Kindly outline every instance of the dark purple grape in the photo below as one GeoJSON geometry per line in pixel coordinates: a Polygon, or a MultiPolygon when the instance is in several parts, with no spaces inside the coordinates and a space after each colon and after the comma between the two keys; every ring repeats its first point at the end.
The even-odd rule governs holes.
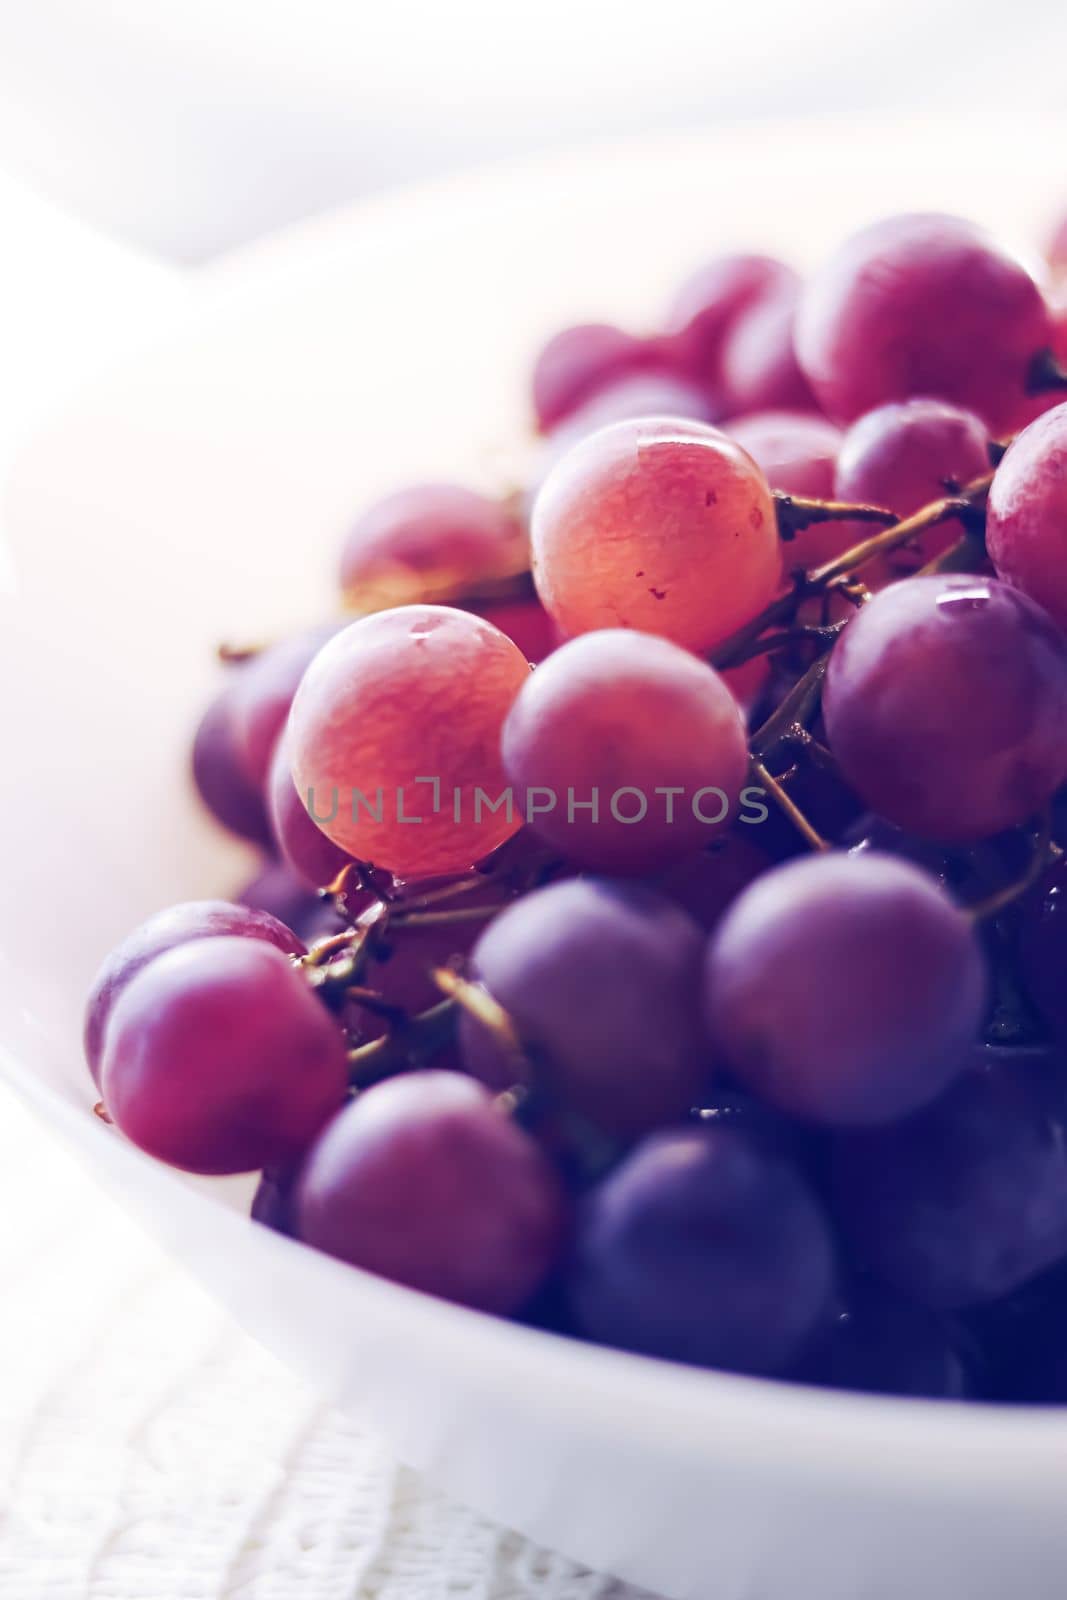
{"type": "Polygon", "coordinates": [[[1062,857],[1048,868],[1024,902],[1019,938],[1020,971],[1026,990],[1044,1020],[1057,1036],[1067,1039],[1067,857],[1062,857]]]}
{"type": "Polygon", "coordinates": [[[757,1373],[776,1373],[793,1363],[829,1313],[834,1281],[833,1253],[827,1226],[815,1200],[793,1167],[736,1128],[705,1126],[657,1134],[644,1142],[586,1197],[579,1211],[570,1281],[571,1306],[580,1331],[596,1340],[654,1356],[757,1373]]]}
{"type": "Polygon", "coordinates": [[[916,1304],[870,1281],[849,1285],[845,1306],[833,1320],[829,1328],[790,1376],[797,1380],[824,1386],[884,1394],[943,1399],[964,1399],[970,1388],[968,1373],[947,1321],[928,1308],[916,1304]]]}
{"type": "Polygon", "coordinates": [[[869,807],[909,833],[950,843],[977,840],[1022,823],[1042,808],[1067,775],[1067,640],[1035,602],[995,579],[958,575],[906,578],[881,591],[848,622],[831,655],[822,699],[828,740],[844,776],[869,807]]]}
{"type": "Polygon", "coordinates": [[[238,755],[234,718],[234,693],[238,676],[246,667],[232,668],[234,675],[204,713],[194,737],[191,759],[193,781],[204,804],[216,820],[231,833],[267,849],[271,844],[271,835],[262,793],[246,773],[238,755]]]}
{"type": "MultiPolygon", "coordinates": [[[[484,932],[473,950],[473,972],[512,1019],[524,1044],[536,1052],[535,1079],[568,1107],[615,1135],[632,1137],[682,1115],[694,1103],[709,1076],[708,1052],[701,1040],[699,991],[703,941],[700,929],[682,910],[648,889],[583,878],[554,884],[527,895],[499,915],[484,932]]],[[[461,1048],[468,1070],[495,1088],[507,1088],[516,1081],[516,1063],[480,1022],[464,1014],[460,1025],[461,1048]]]]}
{"type": "Polygon", "coordinates": [[[538,356],[532,375],[532,399],[537,426],[543,432],[550,430],[609,383],[648,367],[662,367],[664,356],[654,341],[640,338],[608,324],[582,324],[563,329],[549,340],[538,356]]]}
{"type": "Polygon", "coordinates": [[[291,1174],[283,1176],[276,1173],[263,1173],[257,1186],[251,1208],[251,1218],[274,1231],[290,1237],[295,1237],[295,1222],[293,1214],[293,1182],[291,1174]]]}
{"type": "Polygon", "coordinates": [[[129,981],[159,955],[172,948],[194,940],[234,935],[267,941],[287,955],[304,955],[306,946],[291,928],[266,910],[219,900],[186,902],[156,913],[132,931],[105,959],[94,980],[86,1005],[84,1043],[86,1059],[94,1081],[99,1082],[100,1064],[106,1025],[113,1005],[129,981]]]}
{"type": "Polygon", "coordinates": [[[1067,403],[1047,411],[1025,429],[1012,444],[997,469],[988,497],[987,538],[989,552],[999,576],[1030,596],[1048,611],[1061,628],[1067,628],[1067,403]]]}
{"type": "Polygon", "coordinates": [[[923,213],[889,217],[852,235],[811,279],[800,303],[796,334],[797,357],[822,407],[835,419],[848,422],[884,403],[923,395],[945,399],[978,413],[994,431],[1011,430],[1026,402],[1026,388],[1033,359],[1052,342],[1051,318],[1039,287],[1024,266],[975,225],[945,214],[923,213]]]}
{"type": "Polygon", "coordinates": [[[939,1310],[970,1306],[1005,1296],[1067,1255],[1067,1078],[1062,1060],[1036,1051],[995,1050],[987,1046],[975,1055],[973,1067],[934,1104],[892,1127],[840,1136],[833,1158],[837,1216],[862,1265],[907,1296],[939,1310]]]}
{"type": "Polygon", "coordinates": [[[420,1290],[476,1308],[507,1315],[524,1306],[545,1279],[561,1251],[564,1235],[564,1201],[557,1177],[543,1152],[494,1102],[486,1090],[462,1074],[422,1070],[390,1080],[365,1092],[336,1116],[308,1154],[297,1185],[297,1219],[300,1238],[339,1259],[420,1290]]]}
{"type": "Polygon", "coordinates": [[[273,750],[286,721],[293,697],[307,667],[321,648],[339,629],[342,624],[326,624],[281,641],[263,650],[240,667],[233,678],[230,703],[235,756],[249,782],[261,792],[265,789],[273,750]]]}
{"type": "Polygon", "coordinates": [[[986,995],[985,965],[970,923],[927,875],[903,860],[875,854],[860,856],[836,853],[793,860],[761,876],[733,903],[713,937],[707,960],[705,999],[709,1034],[724,1064],[749,1091],[787,1113],[819,1123],[862,1124],[889,1121],[935,1097],[963,1066],[979,1032],[986,995]]]}
{"type": "Polygon", "coordinates": [[[326,836],[311,818],[297,790],[292,775],[287,736],[283,733],[277,742],[271,763],[267,788],[268,812],[275,842],[287,866],[309,887],[325,888],[336,880],[353,858],[326,836]]]}
{"type": "Polygon", "coordinates": [[[188,1171],[210,1174],[245,1172],[294,1162],[345,1098],[347,1083],[345,1036],[297,968],[277,948],[258,939],[227,937],[195,940],[159,954],[128,983],[113,1005],[104,1040],[100,1085],[108,1113],[123,1133],[147,1153],[188,1171]]]}

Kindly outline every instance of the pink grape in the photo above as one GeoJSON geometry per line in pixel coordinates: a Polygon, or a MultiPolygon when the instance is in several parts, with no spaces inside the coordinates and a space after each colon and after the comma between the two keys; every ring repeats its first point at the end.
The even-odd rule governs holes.
{"type": "Polygon", "coordinates": [[[775,513],[766,480],[751,458],[723,433],[696,423],[661,418],[619,422],[580,441],[551,471],[534,503],[531,532],[534,579],[543,602],[564,633],[572,636],[598,628],[627,627],[661,635],[696,651],[708,651],[756,614],[776,593],[781,567],[775,513]]]}
{"type": "Polygon", "coordinates": [[[998,575],[1037,601],[1061,626],[1067,630],[1067,403],[1045,413],[1022,432],[1008,450],[996,472],[988,497],[987,546],[998,575]]]}
{"type": "Polygon", "coordinates": [[[564,1239],[565,1205],[557,1177],[541,1149],[507,1117],[484,1088],[461,1074],[433,1070],[410,1073],[369,1089],[335,1117],[307,1155],[297,1185],[296,1208],[298,1235],[311,1245],[349,1263],[413,1288],[471,1307],[504,1315],[517,1311],[532,1296],[555,1262],[564,1239]]]}
{"type": "Polygon", "coordinates": [[[348,532],[342,552],[339,575],[342,591],[361,611],[449,597],[520,571],[525,564],[524,537],[515,517],[506,505],[460,485],[445,482],[421,484],[393,493],[365,510],[348,532]]]}
{"type": "Polygon", "coordinates": [[[905,578],[882,590],[853,617],[834,647],[825,679],[822,707],[829,743],[845,779],[869,807],[906,832],[948,843],[976,840],[1017,825],[1039,811],[1067,776],[1067,640],[1041,608],[1009,585],[983,577],[954,575],[905,578]]]}
{"type": "Polygon", "coordinates": [[[721,377],[721,358],[724,341],[740,316],[766,297],[789,290],[800,282],[794,270],[776,259],[759,254],[735,254],[713,259],[683,283],[669,308],[666,325],[676,363],[683,370],[716,389],[721,377]]]}
{"type": "Polygon", "coordinates": [[[107,1111],[124,1134],[149,1154],[185,1170],[208,1174],[244,1172],[293,1162],[343,1101],[347,1080],[345,1035],[283,952],[259,939],[227,937],[190,941],[159,955],[128,982],[114,1003],[105,1033],[101,1085],[107,1111]]]}
{"type": "Polygon", "coordinates": [[[303,632],[268,647],[240,666],[233,679],[230,701],[235,756],[248,781],[260,792],[266,787],[273,750],[286,720],[295,691],[306,668],[322,646],[339,630],[340,624],[327,624],[303,632]]]}
{"type": "Polygon", "coordinates": [[[976,225],[938,212],[889,217],[852,235],[810,281],[801,299],[796,332],[797,357],[821,405],[835,419],[848,422],[886,402],[920,396],[943,398],[978,413],[994,431],[1010,429],[1024,401],[1031,364],[1051,343],[1051,318],[1039,287],[1025,267],[976,225]]]}
{"type": "Polygon", "coordinates": [[[546,658],[561,642],[559,634],[551,618],[538,599],[531,598],[491,601],[468,608],[498,629],[518,647],[528,662],[535,665],[546,658]]]}
{"type": "Polygon", "coordinates": [[[262,793],[246,772],[238,751],[234,718],[234,693],[237,677],[245,668],[241,666],[232,669],[235,674],[209,706],[201,719],[194,738],[191,756],[192,777],[201,799],[210,813],[228,831],[259,846],[270,847],[271,839],[262,793]]]}
{"type": "Polygon", "coordinates": [[[162,953],[193,940],[237,935],[268,942],[287,955],[298,956],[305,954],[305,946],[289,926],[268,912],[218,899],[181,903],[154,914],[125,937],[107,956],[95,976],[86,1004],[84,1043],[86,1059],[94,1081],[98,1083],[106,1027],[113,1005],[131,980],[162,953]]]}
{"type": "Polygon", "coordinates": [[[687,856],[735,817],[749,759],[744,724],[732,694],[714,669],[666,640],[621,629],[603,629],[562,645],[524,684],[504,722],[501,747],[505,770],[527,817],[537,832],[574,862],[601,870],[641,873],[687,856]]]}
{"type": "Polygon", "coordinates": [[[538,355],[532,375],[532,399],[537,426],[543,432],[548,431],[592,398],[603,387],[621,377],[651,366],[662,366],[664,358],[655,342],[637,337],[611,325],[593,323],[565,328],[552,337],[538,355]]]}
{"type": "Polygon", "coordinates": [[[500,729],[515,697],[530,676],[530,666],[514,644],[486,621],[454,608],[415,604],[363,617],[330,641],[310,665],[294,700],[288,732],[294,777],[299,794],[328,838],[342,850],[405,878],[462,871],[502,843],[519,828],[522,816],[489,806],[499,801],[506,786],[499,753],[500,729]]]}
{"type": "Polygon", "coordinates": [[[755,1373],[777,1373],[793,1363],[830,1317],[835,1278],[833,1248],[827,1224],[798,1171],[762,1140],[751,1138],[740,1128],[713,1124],[657,1134],[647,1139],[586,1196],[578,1214],[575,1247],[568,1277],[571,1305],[580,1331],[602,1342],[664,1358],[755,1373]]]}
{"type": "Polygon", "coordinates": [[[726,336],[721,355],[722,403],[732,415],[776,409],[812,411],[817,408],[810,386],[797,361],[794,346],[794,328],[800,286],[791,284],[762,298],[738,317],[726,336]]]}
{"type": "MultiPolygon", "coordinates": [[[[785,411],[765,411],[735,418],[724,425],[724,430],[757,462],[772,489],[805,498],[834,499],[834,471],[842,436],[841,430],[826,419],[813,414],[785,411]]],[[[829,560],[858,540],[854,523],[813,523],[783,545],[782,556],[786,568],[811,568],[829,560]]]]}
{"type": "Polygon", "coordinates": [[[284,733],[276,744],[270,770],[267,792],[268,812],[275,841],[282,856],[293,872],[310,888],[325,888],[337,879],[353,858],[332,841],[312,820],[297,790],[292,774],[291,756],[288,737],[284,733]]]}
{"type": "MultiPolygon", "coordinates": [[[[710,1057],[701,1037],[700,986],[703,946],[702,930],[680,908],[650,890],[604,880],[580,879],[550,885],[527,895],[499,914],[479,938],[472,955],[472,972],[512,1019],[523,1045],[536,1051],[531,1079],[563,1104],[616,1136],[631,1138],[681,1116],[695,1103],[710,1074],[710,1057]]],[[[517,1082],[516,1062],[482,1023],[464,1013],[460,1027],[461,1050],[467,1069],[492,1087],[504,1090],[517,1082]]]]}
{"type": "Polygon", "coordinates": [[[706,970],[706,1012],[710,1038],[741,1086],[778,1109],[808,1121],[859,1125],[890,1121],[933,1099],[964,1066],[982,1020],[987,988],[983,959],[968,919],[924,872],[903,860],[873,853],[850,855],[837,852],[790,861],[759,878],[730,907],[712,938],[706,970]]]}
{"type": "MultiPolygon", "coordinates": [[[[978,415],[944,401],[919,398],[884,405],[858,419],[845,434],[838,457],[833,498],[885,507],[903,518],[989,471],[988,430],[978,415]]],[[[938,526],[889,554],[885,561],[885,577],[913,572],[958,541],[964,530],[958,519],[938,526]]],[[[859,524],[853,525],[856,541],[863,536],[859,524]]],[[[864,569],[864,580],[871,584],[870,569],[864,569]]]]}

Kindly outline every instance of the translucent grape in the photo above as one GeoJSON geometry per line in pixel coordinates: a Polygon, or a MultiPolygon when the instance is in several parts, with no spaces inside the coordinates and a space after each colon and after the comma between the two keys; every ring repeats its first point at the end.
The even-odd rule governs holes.
{"type": "Polygon", "coordinates": [[[445,599],[520,571],[525,565],[524,535],[508,506],[465,487],[449,483],[427,483],[397,491],[365,510],[349,531],[342,550],[339,575],[342,591],[363,611],[420,601],[445,599]]]}
{"type": "MultiPolygon", "coordinates": [[[[709,1054],[701,1034],[700,996],[703,938],[700,928],[678,907],[647,889],[588,878],[554,884],[527,895],[496,917],[474,946],[471,970],[510,1016],[524,1045],[533,1049],[533,1079],[564,1104],[613,1134],[630,1138],[684,1114],[697,1098],[709,1075],[709,1054]]],[[[482,1023],[465,1014],[459,1029],[466,1067],[493,1088],[508,1088],[516,1082],[516,1062],[482,1023]]]]}
{"type": "Polygon", "coordinates": [[[998,575],[1039,602],[1061,627],[1067,629],[1067,403],[1050,410],[1029,425],[1011,445],[996,472],[988,497],[987,546],[998,575]]]}
{"type": "Polygon", "coordinates": [[[322,646],[339,630],[339,624],[327,624],[304,632],[268,647],[240,666],[233,679],[230,701],[235,756],[249,782],[261,792],[266,786],[273,751],[286,720],[295,691],[306,668],[322,646]]]}
{"type": "Polygon", "coordinates": [[[775,1373],[792,1364],[828,1314],[834,1279],[833,1255],[827,1226],[811,1194],[794,1168],[758,1141],[731,1127],[703,1126],[657,1134],[645,1141],[592,1192],[579,1212],[570,1286],[571,1306],[580,1331],[600,1341],[655,1356],[755,1373],[775,1373]]]}
{"type": "Polygon", "coordinates": [[[797,361],[794,346],[794,330],[800,285],[789,285],[765,296],[739,316],[727,334],[721,353],[722,402],[729,415],[777,409],[815,410],[815,401],[811,388],[797,361]]]}
{"type": "Polygon", "coordinates": [[[724,434],[700,424],[662,418],[620,422],[583,439],[553,468],[534,504],[531,532],[534,579],[544,604],[566,635],[619,625],[659,634],[695,650],[708,651],[756,614],[775,594],[781,569],[775,514],[766,480],[749,456],[724,434]]]}
{"type": "Polygon", "coordinates": [[[725,1064],[744,1087],[778,1109],[817,1123],[863,1124],[890,1121],[934,1098],[965,1065],[982,1020],[987,989],[983,959],[969,921],[926,874],[905,861],[872,853],[859,856],[835,853],[791,861],[760,877],[731,905],[711,941],[706,970],[706,1014],[711,1037],[725,1064]]]}
{"type": "Polygon", "coordinates": [[[327,1253],[408,1286],[480,1309],[506,1315],[519,1309],[534,1293],[555,1261],[564,1238],[564,1205],[557,1178],[540,1148],[505,1115],[481,1086],[455,1072],[421,1071],[385,1082],[361,1095],[332,1121],[307,1156],[296,1190],[299,1237],[327,1253]]]}
{"type": "Polygon", "coordinates": [[[812,278],[801,299],[796,328],[797,357],[823,408],[834,418],[848,422],[886,402],[920,396],[943,398],[979,413],[994,432],[1010,429],[1023,402],[1033,359],[1051,343],[1050,317],[1040,289],[1026,268],[981,229],[960,219],[934,212],[890,217],[853,234],[812,278]]]}
{"type": "Polygon", "coordinates": [[[157,913],[133,930],[107,956],[96,975],[86,1003],[84,1042],[86,1060],[94,1080],[98,1083],[105,1030],[112,1007],[127,984],[156,957],[170,949],[194,940],[235,935],[266,941],[288,955],[304,955],[305,946],[291,928],[266,911],[220,900],[184,902],[157,913]]]}
{"type": "Polygon", "coordinates": [[[505,721],[501,745],[505,769],[525,814],[538,833],[576,863],[603,870],[640,873],[689,855],[737,815],[748,762],[746,736],[740,712],[728,688],[711,667],[663,639],[618,629],[607,629],[579,637],[560,648],[526,681],[505,721]]]}
{"type": "Polygon", "coordinates": [[[232,668],[235,675],[204,713],[195,734],[191,756],[192,776],[203,803],[219,823],[229,831],[260,846],[270,847],[271,836],[262,793],[246,772],[238,752],[233,712],[236,677],[244,668],[232,668]]]}
{"type": "Polygon", "coordinates": [[[312,820],[298,792],[293,778],[289,739],[285,733],[276,743],[270,770],[267,791],[268,812],[274,839],[284,860],[306,885],[315,888],[325,888],[337,879],[353,858],[332,841],[312,820]]]}
{"type": "Polygon", "coordinates": [[[300,973],[276,947],[257,939],[227,937],[195,940],[160,954],[127,983],[113,1004],[104,1039],[100,1087],[110,1116],[126,1136],[151,1155],[186,1170],[209,1174],[251,1171],[294,1162],[341,1103],[346,1092],[347,1068],[344,1034],[300,973]]]}
{"type": "Polygon", "coordinates": [[[499,753],[500,730],[514,697],[530,677],[529,665],[515,645],[486,621],[453,608],[422,605],[397,608],[360,619],[331,641],[310,665],[294,700],[288,734],[297,791],[324,832],[339,848],[406,878],[462,871],[507,839],[521,825],[521,816],[502,803],[493,811],[506,786],[499,753]]]}
{"type": "Polygon", "coordinates": [[[551,338],[539,354],[532,375],[532,399],[537,426],[542,431],[548,431],[589,400],[607,384],[645,367],[662,365],[664,357],[655,342],[640,338],[608,324],[582,324],[563,329],[551,338]]]}
{"type": "MultiPolygon", "coordinates": [[[[860,418],[844,435],[837,463],[833,498],[885,507],[905,517],[989,471],[988,431],[979,416],[943,401],[918,398],[884,405],[860,418]]],[[[965,530],[957,519],[937,526],[889,554],[885,564],[885,576],[913,572],[956,542],[965,530]]],[[[864,570],[865,582],[871,583],[870,568],[864,570]]],[[[857,526],[856,539],[864,536],[857,526]]]]}
{"type": "Polygon", "coordinates": [[[713,259],[684,282],[667,313],[666,324],[677,366],[714,388],[720,383],[722,348],[727,335],[741,315],[764,298],[794,288],[800,282],[794,270],[767,255],[735,254],[713,259]]]}
{"type": "Polygon", "coordinates": [[[845,778],[869,807],[909,833],[946,842],[976,840],[1023,822],[1041,808],[1067,775],[1067,747],[1063,735],[1067,710],[1067,641],[1045,613],[1023,594],[993,579],[959,575],[906,578],[881,591],[850,620],[831,655],[822,698],[828,740],[845,778]]]}
{"type": "MultiPolygon", "coordinates": [[[[767,411],[739,417],[726,424],[725,429],[758,464],[772,489],[807,498],[833,499],[835,465],[842,438],[841,430],[824,418],[799,412],[767,411]]],[[[831,559],[864,535],[856,532],[855,523],[816,522],[795,534],[783,547],[782,556],[787,569],[813,567],[831,559]]]]}
{"type": "Polygon", "coordinates": [[[540,446],[529,491],[530,504],[553,466],[580,440],[612,423],[648,417],[674,417],[706,423],[717,421],[722,413],[721,407],[694,381],[675,373],[651,370],[628,374],[607,384],[547,434],[540,446]]]}
{"type": "Polygon", "coordinates": [[[1067,1255],[1067,1083],[1062,1062],[1036,1054],[985,1048],[970,1071],[930,1107],[892,1127],[840,1137],[834,1161],[838,1219],[863,1264],[902,1293],[935,1308],[947,1309],[990,1301],[1007,1294],[1067,1255]]]}

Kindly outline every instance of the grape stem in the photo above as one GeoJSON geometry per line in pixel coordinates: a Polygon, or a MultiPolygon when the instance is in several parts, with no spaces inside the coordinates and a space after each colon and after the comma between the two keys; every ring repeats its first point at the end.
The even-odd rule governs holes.
{"type": "Polygon", "coordinates": [[[894,525],[898,519],[897,514],[888,509],[871,505],[824,500],[794,495],[777,489],[773,494],[780,538],[785,542],[792,541],[797,533],[812,525],[830,521],[871,521],[887,526],[894,525]]]}
{"type": "Polygon", "coordinates": [[[969,916],[976,921],[985,920],[996,915],[1028,891],[1038,879],[1051,859],[1059,852],[1051,837],[1051,811],[1046,809],[1034,834],[1032,852],[1026,868],[1019,877],[986,898],[967,908],[969,916]]]}
{"type": "Polygon", "coordinates": [[[445,999],[378,1038],[348,1051],[349,1081],[354,1088],[365,1088],[397,1073],[420,1065],[450,1041],[454,1035],[456,1008],[454,1000],[445,999]]]}
{"type": "Polygon", "coordinates": [[[761,760],[754,756],[751,760],[751,773],[757,784],[767,792],[813,851],[828,852],[831,847],[791,798],[781,784],[769,771],[761,760]]]}
{"type": "Polygon", "coordinates": [[[783,649],[794,643],[813,642],[830,647],[844,626],[842,622],[828,625],[804,625],[781,630],[754,641],[736,656],[733,665],[738,666],[762,654],[770,654],[783,649]]]}

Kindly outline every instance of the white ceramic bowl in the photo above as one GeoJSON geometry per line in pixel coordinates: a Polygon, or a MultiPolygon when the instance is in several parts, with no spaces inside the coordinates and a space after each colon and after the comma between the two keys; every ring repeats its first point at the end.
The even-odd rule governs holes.
{"type": "Polygon", "coordinates": [[[116,377],[52,427],[19,464],[6,507],[19,590],[0,600],[3,718],[0,772],[0,1040],[6,1072],[48,1121],[260,1338],[386,1433],[399,1454],[487,1513],[579,1558],[682,1600],[1059,1599],[1067,1566],[1067,1414],[857,1398],[697,1371],[587,1347],[458,1310],[340,1266],[246,1221],[247,1182],[190,1182],[143,1158],[92,1117],[79,1046],[80,1000],[98,958],[128,927],[159,904],[231,888],[245,862],[198,814],[185,775],[189,734],[210,683],[212,643],[310,619],[328,602],[334,544],[347,515],[369,494],[413,476],[445,474],[502,482],[522,430],[521,370],[536,339],[564,318],[602,315],[650,321],[675,277],[713,249],[755,243],[810,260],[843,229],[886,208],[949,205],[1031,235],[1059,198],[1040,152],[1059,148],[1042,130],[1012,130],[1022,149],[933,126],[916,130],[910,159],[899,130],[784,129],[628,146],[452,182],[318,222],[215,270],[181,339],[116,377]]]}

